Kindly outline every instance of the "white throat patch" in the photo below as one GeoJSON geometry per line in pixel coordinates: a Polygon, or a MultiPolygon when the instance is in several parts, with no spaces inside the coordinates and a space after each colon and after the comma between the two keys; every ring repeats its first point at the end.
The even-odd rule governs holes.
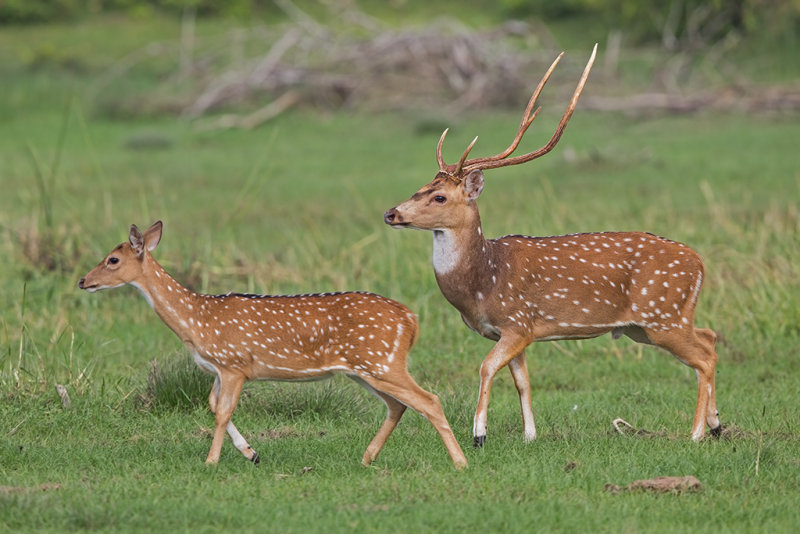
{"type": "Polygon", "coordinates": [[[130,282],[130,286],[131,285],[140,291],[140,292],[144,297],[150,306],[154,309],[154,303],[152,298],[150,294],[146,291],[144,289],[142,286],[135,282],[130,282]]]}
{"type": "Polygon", "coordinates": [[[441,274],[445,274],[453,270],[458,263],[460,258],[460,251],[452,233],[448,230],[433,230],[433,266],[436,273],[441,274]]]}

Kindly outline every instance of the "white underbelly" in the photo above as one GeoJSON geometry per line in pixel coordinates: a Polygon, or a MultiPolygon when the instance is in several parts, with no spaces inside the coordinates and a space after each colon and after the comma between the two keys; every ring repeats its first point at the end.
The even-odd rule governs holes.
{"type": "Polygon", "coordinates": [[[192,351],[193,360],[199,367],[208,372],[216,376],[220,375],[215,365],[208,360],[204,358],[196,351],[192,351]]]}

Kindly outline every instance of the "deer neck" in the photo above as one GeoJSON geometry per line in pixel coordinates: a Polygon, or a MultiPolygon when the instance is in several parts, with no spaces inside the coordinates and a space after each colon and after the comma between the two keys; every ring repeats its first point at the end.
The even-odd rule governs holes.
{"type": "Polygon", "coordinates": [[[199,324],[195,320],[198,303],[198,295],[182,285],[172,277],[148,254],[144,261],[143,270],[143,276],[130,283],[139,290],[163,322],[186,344],[194,344],[194,330],[199,324]]]}
{"type": "Polygon", "coordinates": [[[433,265],[437,282],[445,298],[461,312],[466,313],[491,290],[493,284],[491,267],[494,263],[492,255],[494,250],[484,237],[477,205],[473,205],[463,223],[453,228],[433,229],[433,265]]]}

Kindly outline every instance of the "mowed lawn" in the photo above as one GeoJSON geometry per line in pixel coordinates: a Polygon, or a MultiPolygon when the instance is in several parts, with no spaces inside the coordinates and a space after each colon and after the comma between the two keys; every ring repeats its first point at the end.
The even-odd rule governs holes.
{"type": "MultiPolygon", "coordinates": [[[[22,68],[7,54],[4,81],[8,91],[0,106],[0,489],[0,531],[365,531],[485,531],[789,532],[798,524],[797,498],[800,493],[800,358],[800,165],[798,116],[719,114],[644,119],[577,110],[557,150],[535,163],[486,173],[486,188],[479,201],[486,235],[547,235],[600,230],[644,230],[689,244],[704,257],[707,273],[696,322],[719,332],[718,405],[726,431],[721,439],[688,440],[696,393],[695,374],[665,352],[606,336],[595,340],[535,344],[527,350],[539,440],[523,444],[518,399],[508,372],[501,372],[492,391],[487,444],[480,450],[470,447],[480,362],[493,345],[470,331],[438,291],[430,263],[431,235],[387,228],[381,215],[432,179],[436,171],[435,146],[442,128],[451,126],[444,156],[453,161],[476,134],[480,136],[473,155],[495,154],[508,144],[520,120],[518,110],[431,117],[429,112],[369,114],[297,110],[252,131],[204,132],[173,118],[108,118],[85,99],[92,79],[60,68],[22,68]],[[361,468],[360,458],[384,416],[383,404],[346,379],[304,384],[248,384],[233,419],[262,458],[255,468],[226,440],[218,467],[204,466],[214,421],[205,404],[212,377],[196,371],[181,344],[132,287],[88,295],[77,288],[77,280],[124,238],[131,223],[145,227],[160,218],[165,234],[154,256],[180,281],[203,292],[304,293],[353,289],[374,291],[403,302],[419,315],[421,332],[408,367],[419,383],[440,396],[447,416],[471,466],[455,472],[432,425],[408,411],[373,467],[361,468]],[[604,491],[606,484],[624,486],[638,479],[684,475],[698,477],[701,491],[679,494],[604,491]],[[647,433],[617,435],[610,422],[618,416],[647,433]],[[62,407],[55,384],[66,386],[72,406],[62,407]]],[[[543,112],[522,147],[536,148],[548,139],[570,95],[546,93],[543,112]]]]}

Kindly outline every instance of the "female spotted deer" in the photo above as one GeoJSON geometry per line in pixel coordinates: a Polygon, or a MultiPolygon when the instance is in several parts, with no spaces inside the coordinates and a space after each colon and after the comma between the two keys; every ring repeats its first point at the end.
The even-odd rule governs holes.
{"type": "Polygon", "coordinates": [[[446,129],[437,145],[438,172],[434,180],[414,194],[408,201],[385,212],[385,222],[395,228],[414,228],[433,231],[433,265],[436,279],[445,298],[459,310],[466,325],[483,336],[498,342],[481,364],[479,397],[473,425],[474,446],[481,446],[486,438],[487,414],[491,383],[498,370],[508,365],[519,393],[526,440],[533,440],[536,436],[524,349],[534,341],[594,338],[610,331],[615,339],[624,334],[638,342],[662,346],[696,371],[699,387],[691,434],[694,441],[703,438],[706,423],[715,435],[721,431],[715,399],[714,373],[717,360],[714,331],[693,327],[694,312],[703,279],[703,264],[698,254],[683,244],[642,232],[590,233],[548,237],[507,236],[488,240],[483,236],[477,202],[484,185],[483,170],[524,163],[546,154],[557,144],[574,110],[596,55],[596,46],[568,106],[550,141],[543,147],[527,154],[511,157],[540,108],[531,114],[536,100],[561,57],[554,61],[531,97],[512,145],[496,156],[466,159],[477,138],[469,145],[456,165],[447,165],[441,155],[446,129]]]}
{"type": "Polygon", "coordinates": [[[375,460],[408,406],[425,416],[438,431],[456,468],[466,467],[467,461],[447,422],[438,397],[422,389],[407,372],[406,356],[417,338],[418,326],[415,316],[402,304],[375,294],[357,292],[288,296],[229,294],[214,296],[194,293],[173,279],[150,254],[160,242],[163,224],[159,220],[143,233],[133,224],[130,229],[129,241],[116,247],[79,282],[79,287],[91,292],[129,284],[137,288],[169,328],[184,342],[199,366],[215,375],[208,405],[216,418],[216,426],[206,464],[218,463],[226,429],[238,451],[257,465],[260,458],[230,420],[245,380],[316,380],[330,377],[333,373],[344,373],[381,399],[388,408],[387,417],[364,453],[362,463],[368,465],[375,460]]]}

